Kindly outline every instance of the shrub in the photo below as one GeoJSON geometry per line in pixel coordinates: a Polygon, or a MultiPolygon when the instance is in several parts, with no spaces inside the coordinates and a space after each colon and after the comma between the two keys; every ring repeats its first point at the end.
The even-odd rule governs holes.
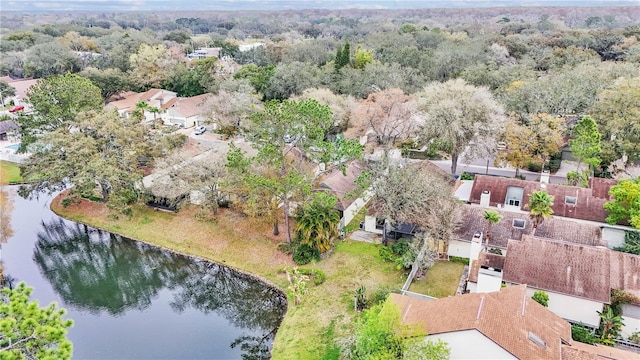
{"type": "Polygon", "coordinates": [[[454,256],[450,256],[449,259],[450,262],[460,263],[464,264],[469,265],[469,259],[467,258],[458,257],[454,256]]]}
{"type": "Polygon", "coordinates": [[[527,165],[527,169],[532,172],[540,172],[542,169],[541,165],[535,162],[529,162],[527,165]]]}
{"type": "Polygon", "coordinates": [[[587,328],[584,324],[580,323],[581,324],[572,324],[571,329],[572,339],[576,341],[588,344],[596,344],[600,342],[600,340],[596,334],[594,330],[587,328]]]}
{"type": "Polygon", "coordinates": [[[277,247],[277,251],[278,250],[288,255],[294,254],[293,253],[294,251],[297,246],[296,244],[287,242],[281,242],[283,243],[278,243],[277,247]]]}
{"type": "Polygon", "coordinates": [[[320,261],[320,254],[319,250],[310,246],[306,244],[301,244],[297,246],[293,252],[293,261],[300,265],[304,265],[309,263],[313,261],[320,261]]]}
{"type": "Polygon", "coordinates": [[[540,290],[536,290],[538,291],[535,291],[532,297],[532,299],[540,304],[545,307],[548,307],[549,295],[545,292],[540,290]]]}
{"type": "Polygon", "coordinates": [[[640,344],[640,331],[635,331],[629,336],[627,340],[630,342],[637,344],[640,344]]]}
{"type": "Polygon", "coordinates": [[[468,172],[463,172],[460,176],[460,180],[474,180],[474,175],[472,174],[466,173],[468,172]]]}
{"type": "Polygon", "coordinates": [[[384,246],[384,245],[380,247],[379,252],[380,257],[385,261],[390,262],[394,262],[397,257],[389,246],[384,246]]]}
{"type": "Polygon", "coordinates": [[[354,291],[354,306],[356,311],[360,311],[365,309],[369,307],[369,302],[366,296],[366,286],[362,285],[354,291]]]}
{"type": "Polygon", "coordinates": [[[406,252],[410,250],[410,240],[405,238],[402,238],[390,246],[393,253],[399,256],[403,256],[406,252]]]}
{"type": "Polygon", "coordinates": [[[547,170],[551,172],[555,172],[560,169],[561,164],[561,160],[557,160],[553,159],[551,160],[545,164],[545,170],[547,170]]]}
{"type": "Polygon", "coordinates": [[[584,187],[588,187],[588,173],[586,172],[579,172],[574,170],[567,172],[567,181],[568,185],[575,186],[584,187]]]}
{"type": "MultiPolygon", "coordinates": [[[[313,281],[314,285],[321,285],[326,280],[326,276],[325,272],[320,269],[308,268],[295,268],[298,274],[307,276],[313,281]]],[[[281,273],[286,273],[288,269],[286,268],[280,268],[279,271],[281,273]]]]}
{"type": "Polygon", "coordinates": [[[371,299],[370,302],[373,305],[377,305],[382,303],[385,302],[391,292],[389,288],[385,287],[383,287],[376,290],[371,299]]]}
{"type": "Polygon", "coordinates": [[[298,272],[301,274],[309,276],[312,280],[315,285],[319,285],[323,283],[326,279],[326,276],[325,272],[319,269],[307,268],[298,268],[298,272]]]}
{"type": "Polygon", "coordinates": [[[498,255],[502,255],[502,250],[498,248],[490,248],[488,251],[489,253],[498,255]]]}

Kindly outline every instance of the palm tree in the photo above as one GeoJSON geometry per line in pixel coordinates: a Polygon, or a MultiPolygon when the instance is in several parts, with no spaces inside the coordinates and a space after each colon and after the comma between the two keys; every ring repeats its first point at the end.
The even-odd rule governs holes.
{"type": "Polygon", "coordinates": [[[313,201],[310,205],[304,207],[299,213],[296,220],[295,233],[301,242],[317,249],[322,253],[330,249],[334,239],[338,236],[338,224],[340,220],[339,213],[334,207],[336,203],[336,198],[323,193],[318,193],[313,201]]]}
{"type": "Polygon", "coordinates": [[[599,315],[601,321],[600,322],[601,338],[603,343],[610,346],[614,345],[613,339],[617,338],[621,329],[624,326],[623,319],[621,316],[615,314],[611,306],[606,306],[606,311],[601,312],[597,312],[599,315]]]}
{"type": "Polygon", "coordinates": [[[553,213],[553,196],[548,194],[545,190],[539,190],[541,191],[536,191],[529,195],[529,203],[525,205],[525,208],[529,209],[530,213],[530,217],[533,222],[533,233],[535,236],[535,231],[538,226],[543,222],[545,218],[549,218],[553,213]]]}
{"type": "Polygon", "coordinates": [[[145,116],[144,112],[149,109],[149,105],[146,101],[142,100],[143,101],[139,101],[135,104],[135,108],[132,112],[132,115],[137,119],[141,120],[145,120],[145,116]]]}
{"type": "Polygon", "coordinates": [[[490,233],[492,225],[497,223],[501,220],[501,216],[497,211],[487,210],[485,210],[483,218],[488,221],[487,222],[487,229],[485,237],[486,244],[486,248],[487,252],[489,248],[489,243],[490,233]]]}

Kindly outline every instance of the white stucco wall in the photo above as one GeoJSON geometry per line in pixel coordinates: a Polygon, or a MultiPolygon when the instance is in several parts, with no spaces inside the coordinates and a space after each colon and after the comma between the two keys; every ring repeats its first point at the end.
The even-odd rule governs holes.
{"type": "Polygon", "coordinates": [[[364,230],[370,232],[378,234],[383,234],[383,230],[381,229],[376,229],[376,217],[367,215],[365,217],[365,226],[364,230]]]}
{"type": "Polygon", "coordinates": [[[640,331],[640,306],[636,305],[628,304],[624,304],[622,307],[622,314],[624,325],[621,331],[622,338],[628,338],[631,334],[635,332],[640,331]]]}
{"type": "MultiPolygon", "coordinates": [[[[603,304],[600,302],[557,293],[544,290],[549,296],[548,309],[552,311],[559,316],[563,318],[577,322],[581,322],[591,326],[598,327],[600,318],[597,312],[603,310],[603,304]]],[[[541,290],[531,287],[527,287],[527,294],[530,298],[536,290],[541,290]]]]}
{"type": "Polygon", "coordinates": [[[474,292],[479,292],[486,293],[500,291],[502,284],[502,272],[498,272],[490,270],[483,269],[479,269],[478,277],[478,281],[474,292]]]}
{"type": "MultiPolygon", "coordinates": [[[[360,210],[365,207],[365,206],[371,198],[371,193],[367,193],[362,197],[357,199],[350,204],[343,212],[343,216],[341,220],[340,227],[341,228],[345,226],[350,223],[360,210]]],[[[374,230],[375,228],[375,222],[374,224],[374,230]]],[[[366,217],[365,220],[366,222],[366,217]]]]}
{"type": "Polygon", "coordinates": [[[469,258],[470,250],[471,243],[468,241],[455,240],[451,239],[449,243],[448,254],[449,256],[453,256],[465,258],[469,258]]]}
{"type": "Polygon", "coordinates": [[[461,331],[432,335],[427,336],[426,339],[431,340],[441,339],[446,342],[451,350],[450,359],[518,359],[481,333],[476,330],[461,331]]]}

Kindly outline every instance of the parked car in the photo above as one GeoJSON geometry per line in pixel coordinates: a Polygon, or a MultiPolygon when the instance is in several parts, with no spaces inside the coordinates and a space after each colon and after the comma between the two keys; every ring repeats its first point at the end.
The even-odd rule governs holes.
{"type": "Polygon", "coordinates": [[[196,135],[200,135],[207,131],[205,126],[196,126],[194,130],[194,134],[196,135]]]}
{"type": "Polygon", "coordinates": [[[8,111],[11,113],[12,113],[24,110],[24,106],[22,105],[19,105],[15,106],[8,111]]]}

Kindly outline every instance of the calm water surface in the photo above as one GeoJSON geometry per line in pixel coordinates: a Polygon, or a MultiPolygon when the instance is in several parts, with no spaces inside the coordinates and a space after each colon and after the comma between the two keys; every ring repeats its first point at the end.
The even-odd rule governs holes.
{"type": "Polygon", "coordinates": [[[49,210],[50,197],[44,197],[39,200],[25,200],[15,194],[16,187],[5,187],[14,202],[11,225],[15,233],[1,249],[5,276],[12,285],[22,280],[35,289],[31,296],[43,306],[54,300],[68,311],[67,316],[76,322],[69,332],[69,337],[74,346],[74,359],[268,359],[273,338],[286,310],[286,300],[281,293],[250,277],[219,265],[183,256],[60,218],[49,210]]]}

